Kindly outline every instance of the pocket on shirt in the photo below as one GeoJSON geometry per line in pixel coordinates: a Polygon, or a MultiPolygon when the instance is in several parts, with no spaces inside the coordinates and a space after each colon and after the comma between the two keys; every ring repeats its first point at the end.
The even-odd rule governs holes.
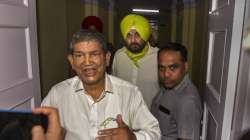
{"type": "Polygon", "coordinates": [[[161,131],[163,136],[169,137],[170,135],[170,137],[176,135],[176,126],[173,125],[173,122],[170,122],[174,120],[173,119],[171,115],[171,112],[166,108],[162,106],[159,106],[159,119],[158,119],[160,126],[161,131]]]}
{"type": "Polygon", "coordinates": [[[167,131],[169,128],[171,118],[170,111],[168,110],[163,109],[160,105],[158,109],[159,109],[159,119],[158,120],[160,124],[161,129],[163,132],[167,132],[167,131]]]}

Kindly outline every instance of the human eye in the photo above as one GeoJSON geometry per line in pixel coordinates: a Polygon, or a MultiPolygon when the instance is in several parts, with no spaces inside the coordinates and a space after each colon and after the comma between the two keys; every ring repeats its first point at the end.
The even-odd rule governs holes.
{"type": "Polygon", "coordinates": [[[94,56],[97,56],[101,55],[101,52],[97,51],[93,52],[89,55],[96,57],[94,56]]]}
{"type": "Polygon", "coordinates": [[[73,57],[76,58],[82,58],[83,56],[83,54],[81,53],[76,52],[78,53],[73,53],[73,57]]]}
{"type": "Polygon", "coordinates": [[[140,35],[137,31],[135,34],[135,37],[140,37],[140,35]]]}
{"type": "Polygon", "coordinates": [[[165,67],[161,65],[158,65],[159,72],[160,71],[164,71],[165,69],[165,67]]]}
{"type": "Polygon", "coordinates": [[[127,36],[128,39],[131,38],[132,34],[131,36],[131,33],[128,33],[127,36]]]}
{"type": "Polygon", "coordinates": [[[179,68],[179,64],[172,64],[174,65],[170,65],[169,68],[171,71],[174,71],[179,68]]]}

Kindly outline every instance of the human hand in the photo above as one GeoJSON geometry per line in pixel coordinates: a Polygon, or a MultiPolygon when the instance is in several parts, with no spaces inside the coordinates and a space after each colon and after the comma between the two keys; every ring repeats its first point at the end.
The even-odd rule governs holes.
{"type": "Polygon", "coordinates": [[[97,140],[136,140],[136,136],[134,134],[124,122],[121,115],[119,115],[121,114],[117,115],[116,121],[118,125],[118,128],[114,128],[101,130],[98,131],[98,135],[96,139],[97,140]]]}
{"type": "Polygon", "coordinates": [[[38,125],[33,127],[32,130],[32,140],[63,140],[64,134],[63,130],[60,125],[59,117],[57,109],[50,107],[40,107],[32,110],[33,113],[36,114],[43,114],[47,116],[48,118],[48,128],[46,133],[44,133],[44,129],[40,126],[38,125]]]}

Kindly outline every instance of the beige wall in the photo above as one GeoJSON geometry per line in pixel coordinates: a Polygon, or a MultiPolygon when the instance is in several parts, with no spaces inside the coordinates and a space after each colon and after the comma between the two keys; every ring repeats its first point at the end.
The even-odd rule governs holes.
{"type": "MultiPolygon", "coordinates": [[[[173,9],[171,20],[172,20],[171,35],[171,41],[177,42],[182,44],[186,46],[188,50],[189,54],[188,61],[190,66],[192,65],[192,60],[194,45],[194,35],[196,23],[196,7],[188,6],[184,6],[186,7],[176,8],[178,9],[173,9]]],[[[192,76],[192,68],[193,67],[189,67],[189,72],[192,76]]]]}
{"type": "Polygon", "coordinates": [[[79,31],[81,27],[81,21],[84,19],[85,15],[85,5],[83,2],[82,4],[80,0],[66,0],[67,2],[67,33],[68,42],[70,42],[70,40],[72,36],[75,32],[79,31]]]}
{"type": "Polygon", "coordinates": [[[67,40],[67,36],[66,11],[66,0],[41,0],[37,2],[37,16],[38,20],[37,24],[38,32],[38,43],[39,51],[40,69],[41,81],[42,95],[44,96],[48,91],[52,85],[60,81],[61,81],[67,77],[68,69],[68,65],[66,59],[67,40]]]}
{"type": "Polygon", "coordinates": [[[171,29],[171,41],[173,42],[177,40],[176,38],[177,36],[177,31],[176,33],[177,25],[177,15],[176,10],[173,10],[171,13],[171,19],[170,17],[171,25],[170,23],[171,29]]]}
{"type": "Polygon", "coordinates": [[[103,28],[104,26],[103,31],[103,33],[107,40],[109,40],[108,33],[109,32],[107,26],[108,28],[108,22],[109,24],[108,20],[109,20],[108,16],[108,12],[106,8],[107,7],[101,7],[98,9],[98,13],[97,16],[100,17],[103,23],[103,28]]]}
{"type": "Polygon", "coordinates": [[[204,87],[205,85],[206,73],[207,55],[208,41],[207,43],[208,35],[208,0],[204,0],[196,9],[196,19],[195,21],[196,23],[194,35],[194,46],[192,58],[192,78],[194,82],[198,87],[201,91],[204,87]]]}
{"type": "Polygon", "coordinates": [[[207,21],[208,15],[207,17],[208,9],[208,4],[207,0],[205,0],[201,3],[194,3],[190,5],[186,5],[182,7],[177,7],[174,9],[172,9],[172,15],[170,19],[171,21],[171,41],[177,42],[182,44],[186,46],[188,50],[189,55],[188,59],[189,63],[189,73],[192,79],[197,86],[198,86],[201,92],[204,84],[206,62],[207,40],[207,25],[208,19],[207,21]]]}
{"type": "Polygon", "coordinates": [[[196,18],[196,7],[191,6],[189,7],[185,7],[182,12],[183,12],[183,19],[182,30],[183,28],[182,37],[182,44],[186,46],[188,49],[189,54],[188,59],[189,60],[188,62],[190,67],[189,68],[189,72],[192,77],[193,75],[192,70],[193,56],[193,52],[195,48],[194,49],[195,34],[196,18]]]}
{"type": "Polygon", "coordinates": [[[171,20],[167,20],[171,18],[171,16],[170,11],[163,11],[165,12],[161,12],[160,16],[159,14],[158,23],[159,21],[158,28],[159,38],[158,43],[159,41],[159,47],[164,46],[167,42],[171,41],[171,20]]]}

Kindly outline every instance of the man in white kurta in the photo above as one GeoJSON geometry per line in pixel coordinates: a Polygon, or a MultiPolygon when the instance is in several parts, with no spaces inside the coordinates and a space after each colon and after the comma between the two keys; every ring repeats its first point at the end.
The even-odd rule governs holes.
{"type": "Polygon", "coordinates": [[[134,14],[130,14],[125,17],[121,22],[121,31],[126,44],[123,48],[119,49],[115,54],[112,67],[112,74],[118,77],[128,81],[138,86],[142,93],[144,99],[148,107],[150,107],[153,98],[159,90],[157,64],[157,54],[158,48],[149,46],[151,45],[148,42],[151,32],[151,27],[147,19],[139,15],[134,14]]]}
{"type": "Polygon", "coordinates": [[[125,48],[123,48],[117,51],[114,57],[113,64],[113,75],[114,75],[125,80],[130,82],[138,86],[148,107],[150,107],[152,100],[156,94],[159,89],[158,81],[157,58],[157,54],[158,48],[149,47],[149,49],[146,55],[138,61],[140,67],[139,68],[134,65],[132,61],[127,55],[125,52],[125,48]]]}

